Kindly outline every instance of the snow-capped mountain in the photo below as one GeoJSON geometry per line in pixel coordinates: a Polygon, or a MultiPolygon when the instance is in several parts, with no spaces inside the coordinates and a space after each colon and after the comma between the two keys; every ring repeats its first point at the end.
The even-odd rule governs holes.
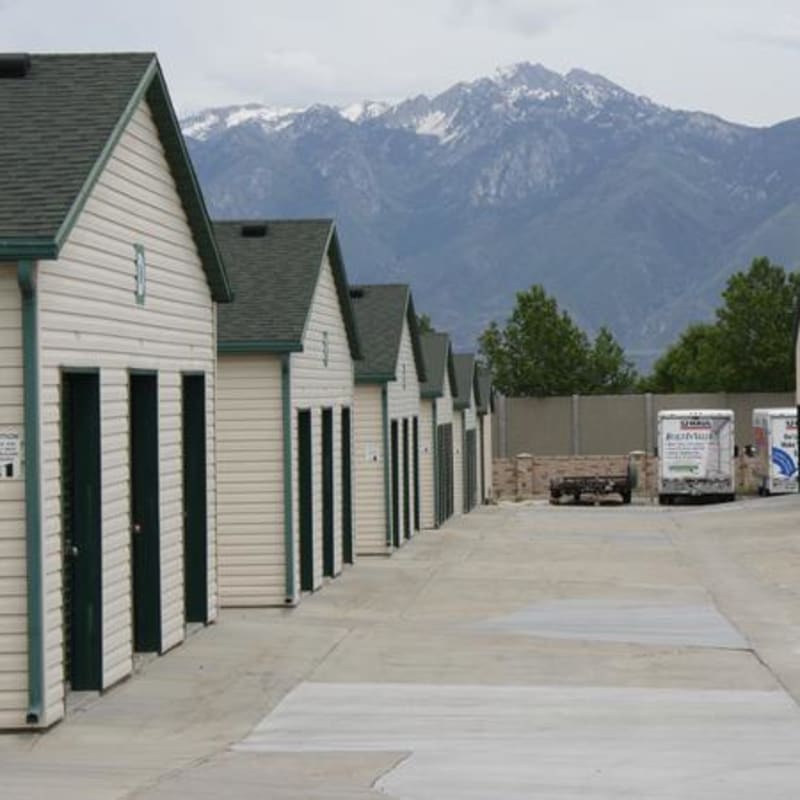
{"type": "Polygon", "coordinates": [[[183,119],[182,125],[212,212],[216,217],[332,215],[338,220],[349,273],[356,280],[406,280],[412,283],[419,307],[467,346],[492,318],[505,318],[516,291],[541,282],[589,331],[607,323],[632,351],[653,351],[672,339],[689,320],[707,318],[727,275],[761,253],[793,267],[800,258],[800,120],[756,130],[706,114],[669,109],[588,71],[574,69],[564,75],[524,62],[471,82],[462,82],[433,97],[422,95],[396,103],[367,101],[342,108],[317,104],[304,108],[277,108],[254,104],[206,110],[183,119]]]}

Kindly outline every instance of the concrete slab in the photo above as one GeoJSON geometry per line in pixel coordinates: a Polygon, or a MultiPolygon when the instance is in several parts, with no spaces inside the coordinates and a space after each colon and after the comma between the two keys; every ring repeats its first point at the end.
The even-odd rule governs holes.
{"type": "Polygon", "coordinates": [[[402,800],[440,800],[499,797],[509,800],[539,798],[617,800],[621,797],[709,800],[751,800],[755,797],[795,799],[800,781],[800,712],[783,692],[735,692],[539,687],[462,686],[407,684],[303,684],[293,691],[236,749],[252,753],[388,752],[411,751],[409,756],[377,782],[377,789],[402,800]]]}
{"type": "Polygon", "coordinates": [[[536,503],[477,510],[437,531],[424,532],[390,559],[364,559],[295,609],[225,610],[217,622],[165,656],[145,662],[130,680],[99,697],[80,698],[66,721],[45,735],[0,736],[0,797],[27,800],[57,795],[61,800],[165,800],[220,797],[313,800],[384,797],[415,798],[680,798],[796,797],[799,723],[792,700],[800,698],[800,498],[779,498],[695,509],[648,507],[555,508],[536,503]],[[268,752],[230,749],[264,719],[268,752]],[[726,649],[735,632],[754,649],[726,649]],[[381,749],[300,750],[308,747],[381,749]]]}
{"type": "Polygon", "coordinates": [[[576,600],[562,599],[533,605],[506,616],[487,621],[479,626],[483,630],[549,638],[623,642],[645,644],[736,649],[746,649],[749,645],[742,635],[711,605],[669,605],[650,602],[589,598],[576,600]]]}

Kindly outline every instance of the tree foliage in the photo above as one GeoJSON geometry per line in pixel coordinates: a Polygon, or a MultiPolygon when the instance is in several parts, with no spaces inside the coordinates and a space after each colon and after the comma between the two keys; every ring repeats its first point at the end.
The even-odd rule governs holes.
{"type": "Polygon", "coordinates": [[[423,313],[418,315],[417,316],[417,322],[419,333],[424,334],[435,332],[430,315],[423,313]]]}
{"type": "Polygon", "coordinates": [[[494,385],[504,394],[519,396],[540,396],[588,393],[620,392],[630,389],[636,380],[635,370],[609,330],[602,327],[593,343],[540,285],[534,285],[527,291],[517,293],[515,306],[504,328],[493,321],[480,337],[480,349],[493,374],[494,385]]]}
{"type": "Polygon", "coordinates": [[[652,374],[643,382],[642,389],[660,392],[705,392],[788,391],[794,389],[795,335],[795,314],[800,293],[800,277],[763,257],[753,260],[748,270],[732,274],[722,295],[723,304],[717,309],[715,323],[691,325],[655,364],[652,374]]]}

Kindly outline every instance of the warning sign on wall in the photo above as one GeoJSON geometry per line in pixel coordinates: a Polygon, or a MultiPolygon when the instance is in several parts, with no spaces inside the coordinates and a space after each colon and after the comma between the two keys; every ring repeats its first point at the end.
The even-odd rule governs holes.
{"type": "Polygon", "coordinates": [[[0,433],[0,480],[20,478],[20,462],[21,440],[20,432],[16,430],[2,430],[0,433]]]}

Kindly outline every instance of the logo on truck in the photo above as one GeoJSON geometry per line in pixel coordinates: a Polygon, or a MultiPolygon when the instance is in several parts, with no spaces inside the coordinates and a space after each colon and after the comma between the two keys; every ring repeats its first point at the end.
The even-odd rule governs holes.
{"type": "Polygon", "coordinates": [[[711,419],[685,419],[680,421],[680,426],[681,430],[712,430],[713,424],[711,419]]]}

